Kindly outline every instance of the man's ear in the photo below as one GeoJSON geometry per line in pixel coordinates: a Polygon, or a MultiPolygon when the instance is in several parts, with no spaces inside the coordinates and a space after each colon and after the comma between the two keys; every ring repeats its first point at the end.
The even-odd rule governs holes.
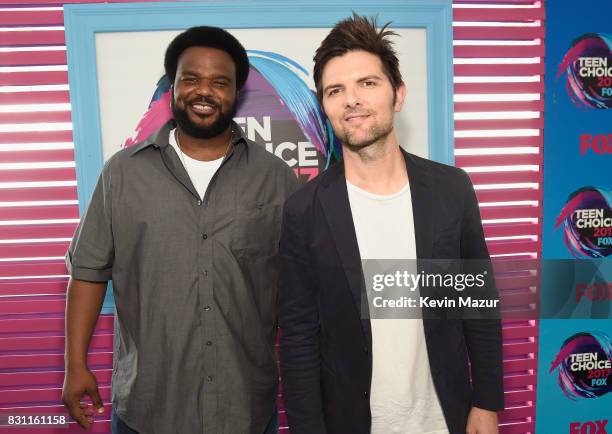
{"type": "Polygon", "coordinates": [[[403,81],[396,89],[396,96],[395,100],[394,109],[396,112],[400,112],[402,109],[405,99],[407,93],[407,89],[405,84],[403,81]]]}

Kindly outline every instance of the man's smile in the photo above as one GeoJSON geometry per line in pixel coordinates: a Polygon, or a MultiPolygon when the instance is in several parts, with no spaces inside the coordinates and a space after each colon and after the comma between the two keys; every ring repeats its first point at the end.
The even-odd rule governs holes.
{"type": "Polygon", "coordinates": [[[361,123],[371,116],[371,114],[369,113],[350,113],[344,117],[344,121],[350,124],[357,124],[361,123]]]}
{"type": "Polygon", "coordinates": [[[213,114],[217,109],[217,105],[205,102],[197,102],[189,105],[189,108],[196,114],[205,116],[213,114]]]}

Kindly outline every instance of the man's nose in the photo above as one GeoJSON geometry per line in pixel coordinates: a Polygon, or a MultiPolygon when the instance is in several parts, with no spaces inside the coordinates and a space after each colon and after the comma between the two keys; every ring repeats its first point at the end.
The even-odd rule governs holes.
{"type": "Polygon", "coordinates": [[[200,80],[196,89],[196,92],[200,95],[206,96],[207,95],[211,95],[212,93],[212,85],[211,81],[203,79],[204,80],[200,80]]]}
{"type": "Polygon", "coordinates": [[[360,105],[360,98],[358,90],[354,87],[350,86],[346,88],[344,93],[345,97],[345,106],[348,107],[355,107],[360,105]]]}

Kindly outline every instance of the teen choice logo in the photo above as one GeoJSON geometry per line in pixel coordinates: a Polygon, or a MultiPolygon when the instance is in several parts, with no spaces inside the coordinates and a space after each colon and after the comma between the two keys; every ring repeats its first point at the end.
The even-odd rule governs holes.
{"type": "Polygon", "coordinates": [[[599,332],[581,332],[572,336],[565,341],[552,364],[549,372],[558,371],[558,382],[564,394],[573,401],[577,398],[596,398],[606,394],[612,389],[612,345],[608,336],[599,332]]]}
{"type": "Polygon", "coordinates": [[[566,204],[561,211],[555,223],[555,228],[563,227],[564,235],[564,241],[570,253],[576,258],[604,258],[612,254],[612,192],[603,188],[585,187],[571,194],[566,204]]]}
{"type": "Polygon", "coordinates": [[[567,90],[572,100],[576,105],[589,108],[604,109],[612,107],[612,35],[592,33],[583,35],[574,40],[571,47],[566,54],[560,64],[557,75],[559,78],[564,72],[567,76],[567,90]]]}

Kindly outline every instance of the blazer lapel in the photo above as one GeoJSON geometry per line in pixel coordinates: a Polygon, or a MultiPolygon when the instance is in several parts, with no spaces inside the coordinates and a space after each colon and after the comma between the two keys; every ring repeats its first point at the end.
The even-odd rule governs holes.
{"type": "Polygon", "coordinates": [[[433,223],[434,217],[432,212],[433,204],[433,186],[429,167],[422,164],[412,155],[402,150],[406,163],[410,187],[413,213],[416,248],[418,259],[431,259],[433,246],[434,232],[433,234],[434,227],[433,223]]]}
{"type": "MultiPolygon", "coordinates": [[[[428,265],[418,260],[423,260],[433,259],[434,222],[433,205],[433,181],[429,166],[421,163],[415,156],[406,152],[402,149],[406,163],[410,186],[414,223],[415,239],[417,255],[417,268],[419,272],[423,271],[428,272],[428,265]]],[[[435,339],[437,328],[445,324],[444,322],[429,318],[424,318],[423,323],[424,331],[428,348],[435,339]]],[[[435,354],[428,349],[429,354],[435,354]]],[[[430,366],[432,366],[431,359],[430,360],[430,366]]]]}
{"type": "MultiPolygon", "coordinates": [[[[330,168],[329,178],[326,183],[326,188],[322,189],[320,197],[326,220],[330,228],[333,240],[340,258],[341,264],[350,288],[355,306],[360,317],[362,317],[362,297],[365,293],[360,254],[348,196],[343,163],[340,161],[330,168]]],[[[370,324],[369,319],[363,319],[362,324],[366,338],[370,343],[370,324]]]]}

